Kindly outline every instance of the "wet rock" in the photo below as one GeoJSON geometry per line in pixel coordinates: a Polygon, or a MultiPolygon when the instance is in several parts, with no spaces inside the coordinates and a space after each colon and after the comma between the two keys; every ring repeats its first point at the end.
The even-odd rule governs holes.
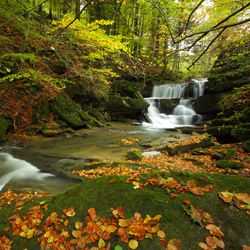
{"type": "Polygon", "coordinates": [[[141,150],[129,150],[128,153],[128,159],[131,160],[135,161],[139,160],[139,162],[142,158],[142,154],[141,150]]]}

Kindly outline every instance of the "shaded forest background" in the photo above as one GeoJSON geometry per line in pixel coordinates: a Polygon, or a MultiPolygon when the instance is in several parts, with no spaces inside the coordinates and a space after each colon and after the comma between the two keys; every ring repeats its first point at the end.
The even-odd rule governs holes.
{"type": "MultiPolygon", "coordinates": [[[[240,61],[248,51],[248,46],[244,47],[248,43],[249,29],[249,2],[232,0],[212,1],[133,0],[126,0],[114,1],[110,0],[100,1],[91,0],[87,2],[78,0],[46,0],[42,1],[18,0],[11,1],[1,0],[0,15],[0,60],[1,108],[0,113],[1,117],[7,120],[2,130],[36,133],[42,131],[48,134],[56,134],[76,128],[86,126],[101,126],[102,118],[97,118],[100,113],[105,116],[104,121],[109,121],[112,117],[113,107],[125,108],[121,106],[124,102],[133,114],[130,118],[135,118],[147,106],[141,95],[152,79],[165,79],[178,80],[193,77],[207,77],[218,56],[225,51],[235,50],[240,47],[240,51],[228,57],[234,61],[240,61]],[[133,80],[136,84],[126,83],[126,98],[120,98],[120,93],[114,93],[114,85],[115,79],[133,80]],[[67,114],[60,112],[66,109],[63,104],[68,107],[67,114]],[[75,113],[76,117],[72,117],[69,113],[75,113]]],[[[127,110],[122,110],[125,115],[127,110]]]]}

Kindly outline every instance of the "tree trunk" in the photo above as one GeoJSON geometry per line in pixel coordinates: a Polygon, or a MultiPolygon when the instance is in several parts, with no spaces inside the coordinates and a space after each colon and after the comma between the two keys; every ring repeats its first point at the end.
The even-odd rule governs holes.
{"type": "Polygon", "coordinates": [[[76,0],[75,3],[76,4],[75,11],[75,16],[77,17],[78,17],[78,21],[79,19],[80,21],[80,17],[79,13],[80,13],[80,0],[76,0]],[[79,17],[78,16],[79,14],[79,16],[79,17]]]}

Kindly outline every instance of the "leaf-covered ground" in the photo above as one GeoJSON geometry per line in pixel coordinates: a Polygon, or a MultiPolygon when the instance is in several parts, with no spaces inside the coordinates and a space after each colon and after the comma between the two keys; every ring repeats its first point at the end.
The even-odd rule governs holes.
{"type": "Polygon", "coordinates": [[[50,196],[27,191],[16,194],[10,190],[1,194],[0,202],[1,214],[0,219],[1,249],[113,249],[117,250],[126,249],[224,249],[249,249],[250,243],[250,197],[249,193],[250,179],[241,175],[212,174],[203,172],[196,173],[179,168],[180,172],[164,166],[158,167],[140,162],[132,163],[98,162],[100,163],[85,164],[85,171],[79,169],[75,173],[81,174],[83,182],[55,196],[50,196]]]}

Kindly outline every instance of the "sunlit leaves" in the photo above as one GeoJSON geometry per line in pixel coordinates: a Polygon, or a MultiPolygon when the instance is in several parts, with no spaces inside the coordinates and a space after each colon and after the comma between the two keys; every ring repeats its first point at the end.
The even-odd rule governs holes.
{"type": "Polygon", "coordinates": [[[245,209],[248,214],[250,214],[250,194],[246,193],[232,193],[226,190],[226,191],[218,193],[219,197],[226,203],[233,203],[234,206],[240,209],[245,209]]]}

